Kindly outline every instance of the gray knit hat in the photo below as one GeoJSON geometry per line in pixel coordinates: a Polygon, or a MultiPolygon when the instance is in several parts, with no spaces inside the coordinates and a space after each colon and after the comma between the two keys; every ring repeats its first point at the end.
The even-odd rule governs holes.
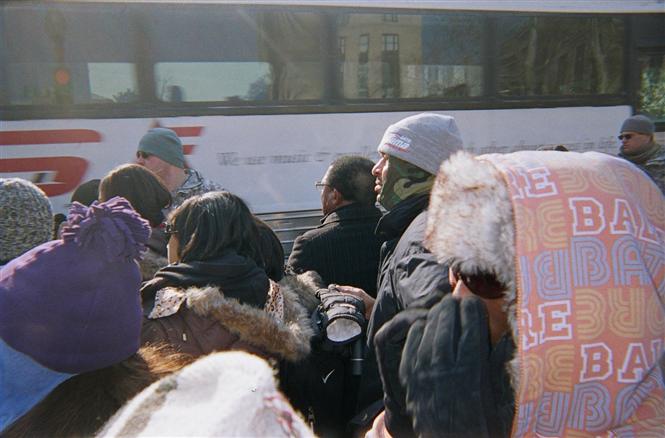
{"type": "Polygon", "coordinates": [[[636,115],[626,119],[622,124],[620,132],[633,132],[650,135],[654,133],[655,129],[654,122],[647,117],[643,115],[636,115]]]}
{"type": "Polygon", "coordinates": [[[378,147],[378,151],[399,158],[416,166],[436,176],[440,164],[452,154],[463,147],[462,139],[454,118],[450,116],[430,113],[423,113],[403,119],[388,127],[378,147]]]}
{"type": "Polygon", "coordinates": [[[166,162],[180,168],[184,168],[184,158],[182,142],[175,132],[166,128],[153,128],[146,133],[139,142],[138,151],[154,155],[166,162]]]}
{"type": "Polygon", "coordinates": [[[37,246],[52,239],[53,216],[50,201],[42,190],[29,181],[17,178],[0,179],[0,264],[4,264],[37,246]]]}

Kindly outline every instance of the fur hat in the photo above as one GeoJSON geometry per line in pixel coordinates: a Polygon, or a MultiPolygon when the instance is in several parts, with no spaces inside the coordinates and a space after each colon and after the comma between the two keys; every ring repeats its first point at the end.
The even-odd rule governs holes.
{"type": "Polygon", "coordinates": [[[450,116],[431,113],[421,113],[401,120],[387,128],[378,147],[378,151],[399,158],[420,168],[433,175],[437,174],[440,164],[452,154],[462,149],[463,145],[461,135],[458,129],[454,118],[450,116]]]}
{"type": "Polygon", "coordinates": [[[434,185],[431,196],[425,242],[427,247],[436,255],[439,261],[467,274],[487,273],[495,275],[497,280],[508,288],[510,297],[515,295],[515,279],[514,256],[515,252],[513,208],[505,182],[501,174],[493,164],[475,158],[467,152],[459,152],[442,164],[434,185]]]}
{"type": "Polygon", "coordinates": [[[184,168],[184,155],[182,142],[174,131],[166,128],[151,128],[141,139],[137,151],[153,155],[174,166],[180,168],[184,168]]]}
{"type": "Polygon", "coordinates": [[[16,258],[0,269],[0,394],[0,431],[30,409],[59,384],[74,375],[110,366],[134,354],[139,349],[142,314],[139,291],[141,279],[136,261],[144,250],[150,231],[149,224],[136,213],[125,199],[117,197],[103,203],[95,203],[89,208],[77,203],[72,206],[62,239],[45,243],[16,258]]]}
{"type": "Polygon", "coordinates": [[[146,389],[126,405],[108,422],[99,435],[103,437],[128,436],[236,436],[309,437],[314,435],[278,390],[272,368],[262,359],[244,352],[211,353],[173,375],[164,378],[146,389]]]}
{"type": "Polygon", "coordinates": [[[51,239],[53,223],[52,207],[49,200],[42,190],[29,181],[17,178],[0,179],[0,265],[5,263],[31,249],[51,239]]]}

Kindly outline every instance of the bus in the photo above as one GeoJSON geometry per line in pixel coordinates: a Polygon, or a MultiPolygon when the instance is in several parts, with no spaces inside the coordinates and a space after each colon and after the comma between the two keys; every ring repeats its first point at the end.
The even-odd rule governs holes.
{"type": "Polygon", "coordinates": [[[388,124],[424,110],[455,116],[467,149],[474,153],[507,152],[561,144],[574,151],[592,150],[615,154],[619,146],[616,136],[623,118],[638,112],[655,118],[661,142],[665,129],[665,1],[370,1],[112,1],[23,1],[0,2],[0,177],[22,177],[37,183],[51,199],[55,212],[64,212],[72,192],[81,182],[100,177],[119,164],[134,161],[138,141],[151,126],[171,127],[183,140],[188,165],[245,199],[255,213],[272,223],[288,252],[294,237],[320,220],[320,198],[314,186],[334,158],[351,153],[376,159],[376,146],[388,124]]]}

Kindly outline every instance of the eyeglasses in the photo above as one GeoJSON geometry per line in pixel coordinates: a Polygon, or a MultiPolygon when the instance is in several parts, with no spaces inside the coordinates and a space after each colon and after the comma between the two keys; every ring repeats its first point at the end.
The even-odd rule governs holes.
{"type": "Polygon", "coordinates": [[[148,159],[152,154],[147,153],[143,151],[137,151],[136,156],[138,157],[136,158],[148,159]]]}
{"type": "Polygon", "coordinates": [[[172,223],[165,223],[164,228],[164,234],[170,237],[172,235],[177,234],[177,231],[172,223]]]}
{"type": "Polygon", "coordinates": [[[329,185],[320,181],[318,181],[315,183],[315,187],[321,192],[323,191],[324,187],[329,186],[329,185]]]}
{"type": "Polygon", "coordinates": [[[622,134],[618,136],[619,141],[620,140],[629,140],[635,135],[633,134],[622,134]]]}

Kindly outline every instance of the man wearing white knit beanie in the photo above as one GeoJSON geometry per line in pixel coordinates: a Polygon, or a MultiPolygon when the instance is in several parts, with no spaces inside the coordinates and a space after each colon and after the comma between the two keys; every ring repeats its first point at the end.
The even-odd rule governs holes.
{"type": "Polygon", "coordinates": [[[427,210],[430,192],[437,172],[442,162],[464,146],[454,118],[450,116],[431,113],[421,113],[401,120],[387,128],[378,146],[380,159],[373,169],[377,201],[388,211],[379,221],[376,232],[385,242],[381,250],[380,267],[376,301],[369,298],[362,290],[345,286],[339,287],[343,291],[363,298],[368,309],[369,324],[367,333],[368,345],[358,399],[358,408],[364,418],[370,418],[377,413],[371,406],[377,406],[376,401],[384,398],[386,412],[385,420],[388,430],[395,435],[408,434],[410,426],[402,422],[397,413],[401,410],[396,406],[391,406],[392,400],[384,396],[377,366],[381,368],[381,375],[386,385],[399,385],[397,370],[391,370],[375,356],[375,346],[382,341],[376,336],[383,325],[415,301],[440,298],[441,294],[450,292],[447,273],[448,269],[438,264],[434,256],[422,246],[427,218],[427,210]]]}

